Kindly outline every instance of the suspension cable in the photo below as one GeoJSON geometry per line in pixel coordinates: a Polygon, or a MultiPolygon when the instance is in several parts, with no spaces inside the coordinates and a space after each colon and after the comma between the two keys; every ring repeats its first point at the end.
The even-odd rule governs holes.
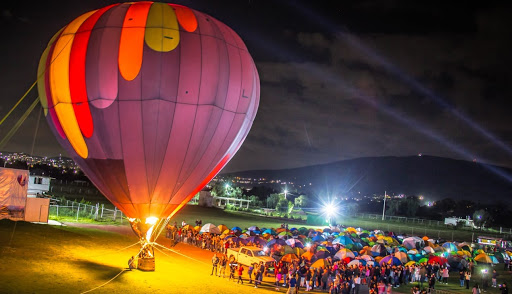
{"type": "Polygon", "coordinates": [[[19,128],[34,109],[37,105],[39,102],[39,97],[37,97],[34,101],[20,118],[16,123],[10,130],[6,135],[0,142],[0,149],[3,149],[8,142],[17,131],[19,128]]]}
{"type": "Polygon", "coordinates": [[[3,118],[0,122],[0,125],[2,125],[2,124],[16,108],[25,98],[35,86],[37,84],[37,80],[36,80],[25,93],[20,99],[11,109],[3,118]]]}

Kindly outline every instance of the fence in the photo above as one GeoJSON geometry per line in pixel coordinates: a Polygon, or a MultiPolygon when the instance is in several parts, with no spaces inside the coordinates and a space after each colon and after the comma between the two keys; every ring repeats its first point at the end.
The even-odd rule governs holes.
{"type": "Polygon", "coordinates": [[[49,215],[58,217],[61,216],[74,217],[78,221],[79,218],[88,218],[96,220],[104,221],[109,220],[115,222],[119,220],[122,224],[124,216],[122,212],[116,208],[112,209],[105,208],[104,204],[100,204],[92,205],[81,203],[76,201],[64,200],[60,200],[52,198],[51,200],[50,207],[49,215]]]}

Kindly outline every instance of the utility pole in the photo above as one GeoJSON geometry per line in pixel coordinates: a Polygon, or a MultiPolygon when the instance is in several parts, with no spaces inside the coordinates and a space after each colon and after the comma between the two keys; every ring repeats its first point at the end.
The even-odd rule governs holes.
{"type": "Polygon", "coordinates": [[[385,219],[385,211],[386,195],[386,190],[384,196],[383,208],[382,217],[382,221],[386,220],[385,219]]]}

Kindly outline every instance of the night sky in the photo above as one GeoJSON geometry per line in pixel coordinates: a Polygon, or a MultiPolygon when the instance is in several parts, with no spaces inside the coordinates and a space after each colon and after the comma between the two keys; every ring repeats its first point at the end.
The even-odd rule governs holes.
{"type": "MultiPolygon", "coordinates": [[[[512,167],[512,70],[512,33],[511,4],[489,1],[473,4],[462,1],[334,1],[206,1],[173,1],[209,14],[230,26],[242,37],[254,58],[261,78],[261,102],[253,127],[242,147],[224,171],[288,168],[368,156],[405,156],[423,154],[492,163],[512,167]]],[[[1,6],[0,112],[3,117],[35,80],[39,58],[51,37],[62,27],[81,14],[115,2],[94,0],[86,1],[9,1],[1,6]]],[[[30,152],[39,108],[26,121],[4,150],[30,152]]],[[[33,154],[54,156],[65,152],[53,137],[45,120],[41,118],[33,154]]],[[[0,137],[4,136],[37,95],[34,90],[26,100],[0,128],[0,137]]]]}

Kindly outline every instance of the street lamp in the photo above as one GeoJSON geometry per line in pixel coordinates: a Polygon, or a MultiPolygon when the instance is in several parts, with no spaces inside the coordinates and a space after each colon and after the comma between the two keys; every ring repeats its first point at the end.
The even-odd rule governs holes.
{"type": "Polygon", "coordinates": [[[285,189],[284,191],[285,199],[287,199],[287,195],[288,191],[285,189]]]}

